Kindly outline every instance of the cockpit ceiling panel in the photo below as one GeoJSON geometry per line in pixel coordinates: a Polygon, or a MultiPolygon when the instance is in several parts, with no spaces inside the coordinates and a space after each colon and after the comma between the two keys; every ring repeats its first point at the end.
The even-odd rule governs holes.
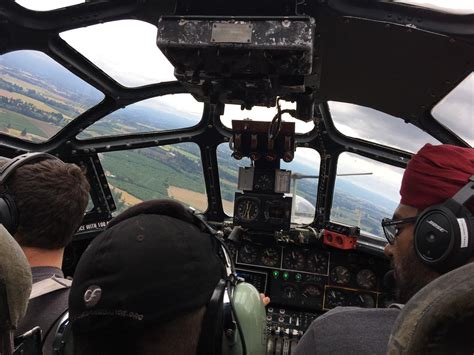
{"type": "Polygon", "coordinates": [[[426,143],[436,144],[440,144],[440,142],[422,130],[410,124],[405,123],[402,119],[396,118],[379,111],[362,106],[352,104],[329,101],[329,106],[334,124],[337,130],[343,134],[350,137],[357,138],[410,152],[415,153],[426,143]],[[384,127],[383,131],[379,127],[384,127]]]}
{"type": "Polygon", "coordinates": [[[77,117],[103,100],[104,94],[76,76],[42,52],[25,50],[8,53],[0,56],[0,127],[1,133],[35,143],[39,143],[48,140],[77,117]]]}
{"type": "Polygon", "coordinates": [[[60,36],[71,46],[120,84],[129,87],[136,87],[166,81],[176,80],[173,74],[173,67],[158,48],[156,44],[157,28],[149,23],[135,20],[120,20],[62,32],[60,36]]]}
{"type": "Polygon", "coordinates": [[[436,104],[474,69],[474,48],[467,43],[445,36],[417,29],[416,25],[406,26],[355,18],[340,17],[337,21],[323,17],[321,26],[326,29],[321,35],[321,76],[320,93],[324,99],[352,103],[373,108],[407,120],[414,120],[436,104]]]}

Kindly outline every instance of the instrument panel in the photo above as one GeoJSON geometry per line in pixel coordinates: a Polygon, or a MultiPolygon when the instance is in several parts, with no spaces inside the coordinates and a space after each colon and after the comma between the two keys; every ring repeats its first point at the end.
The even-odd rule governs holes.
{"type": "Polygon", "coordinates": [[[252,242],[244,242],[238,246],[229,240],[228,245],[235,263],[239,276],[256,286],[259,291],[268,295],[271,299],[272,305],[304,310],[312,312],[323,312],[338,306],[354,306],[368,308],[385,307],[392,302],[382,286],[383,275],[389,270],[388,261],[355,251],[342,251],[322,246],[305,247],[299,246],[260,245],[252,242]]]}

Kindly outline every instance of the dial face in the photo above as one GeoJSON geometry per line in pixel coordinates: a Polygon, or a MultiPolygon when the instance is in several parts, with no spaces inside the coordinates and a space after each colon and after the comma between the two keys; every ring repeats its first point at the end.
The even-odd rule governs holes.
{"type": "Polygon", "coordinates": [[[257,179],[254,187],[256,190],[265,191],[269,191],[273,190],[273,183],[271,177],[267,174],[261,174],[257,179]]]}
{"type": "Polygon", "coordinates": [[[356,281],[358,286],[364,289],[371,289],[375,288],[377,280],[375,273],[371,270],[367,269],[362,269],[364,270],[359,271],[356,276],[356,281]]]}
{"type": "Polygon", "coordinates": [[[254,264],[257,259],[257,249],[251,245],[250,244],[246,244],[240,248],[239,253],[238,260],[243,263],[248,264],[254,264]]]}
{"type": "Polygon", "coordinates": [[[322,252],[312,252],[308,255],[307,262],[307,267],[308,271],[316,273],[321,274],[327,275],[328,271],[328,257],[326,253],[322,252]]]}
{"type": "Polygon", "coordinates": [[[373,295],[367,294],[359,294],[355,296],[355,300],[354,301],[355,305],[360,307],[367,308],[374,308],[376,304],[375,305],[375,300],[373,295]]]}
{"type": "Polygon", "coordinates": [[[261,259],[262,264],[266,266],[273,267],[279,264],[280,256],[280,250],[277,249],[272,247],[268,247],[264,249],[262,254],[261,259]]]}
{"type": "Polygon", "coordinates": [[[341,290],[335,289],[328,289],[326,293],[326,298],[325,307],[326,309],[333,308],[339,306],[344,306],[348,304],[347,296],[345,292],[341,290]]]}
{"type": "Polygon", "coordinates": [[[256,220],[260,212],[258,203],[255,199],[241,199],[238,201],[237,212],[237,218],[245,222],[251,222],[256,220]]]}
{"type": "Polygon", "coordinates": [[[302,297],[307,298],[313,298],[320,297],[321,295],[321,290],[318,286],[309,284],[309,285],[304,286],[303,290],[302,291],[302,297]]]}
{"type": "Polygon", "coordinates": [[[298,270],[304,270],[305,266],[305,258],[302,252],[295,250],[290,250],[285,253],[283,267],[287,269],[298,270]]]}
{"type": "Polygon", "coordinates": [[[285,285],[282,290],[282,297],[285,299],[293,299],[296,295],[296,288],[292,285],[285,285]]]}
{"type": "Polygon", "coordinates": [[[351,278],[351,276],[350,272],[346,267],[342,266],[338,266],[333,269],[332,270],[330,276],[332,281],[337,284],[340,285],[345,285],[349,283],[351,278]]]}

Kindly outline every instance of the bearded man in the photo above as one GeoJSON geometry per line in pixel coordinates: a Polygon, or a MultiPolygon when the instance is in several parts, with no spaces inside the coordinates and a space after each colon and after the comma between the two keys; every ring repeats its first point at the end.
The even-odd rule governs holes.
{"type": "MultiPolygon", "coordinates": [[[[421,219],[426,219],[428,208],[441,204],[454,202],[451,198],[460,190],[467,185],[474,174],[474,149],[447,145],[434,146],[427,143],[409,162],[404,173],[400,190],[401,199],[392,219],[385,219],[382,223],[388,243],[385,248],[385,254],[391,258],[398,302],[405,303],[422,288],[441,275],[474,260],[472,252],[472,243],[461,240],[459,252],[462,257],[448,259],[442,263],[430,262],[430,253],[436,253],[435,249],[426,248],[427,255],[420,251],[420,246],[414,242],[415,230],[421,219]]],[[[316,319],[311,325],[298,344],[295,354],[386,354],[388,342],[393,325],[400,311],[400,307],[381,309],[366,309],[354,307],[337,307],[316,319]]],[[[456,219],[460,225],[461,237],[469,241],[473,228],[474,200],[468,198],[462,206],[456,206],[468,217],[456,219]]],[[[444,235],[426,234],[426,243],[443,242],[444,235]]],[[[433,221],[427,220],[439,228],[444,229],[433,221]]]]}

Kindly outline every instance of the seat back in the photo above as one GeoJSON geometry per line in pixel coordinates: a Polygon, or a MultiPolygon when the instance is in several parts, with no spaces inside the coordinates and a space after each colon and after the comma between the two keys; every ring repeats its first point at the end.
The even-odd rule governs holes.
{"type": "Polygon", "coordinates": [[[411,298],[402,310],[396,320],[390,337],[387,350],[389,355],[404,354],[474,354],[474,339],[471,334],[474,327],[474,263],[470,263],[441,276],[427,285],[411,298]]]}

